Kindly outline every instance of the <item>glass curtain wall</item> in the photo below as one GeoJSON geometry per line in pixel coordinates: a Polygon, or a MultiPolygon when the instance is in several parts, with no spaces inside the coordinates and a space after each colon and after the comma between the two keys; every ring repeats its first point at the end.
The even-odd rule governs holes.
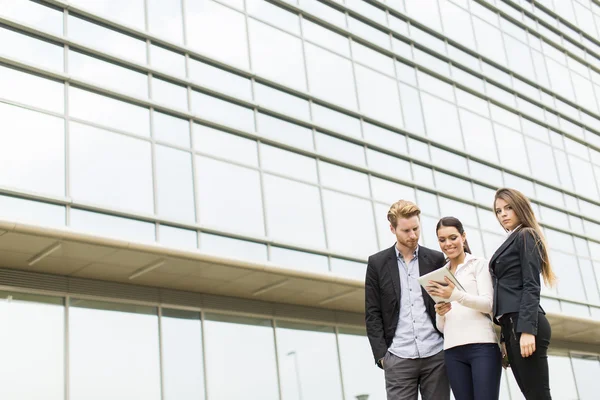
{"type": "MultiPolygon", "coordinates": [[[[12,292],[0,292],[0,322],[11,329],[2,330],[4,360],[2,369],[3,383],[0,392],[5,399],[64,399],[67,390],[71,399],[131,398],[168,399],[237,399],[241,397],[275,399],[337,399],[354,400],[359,395],[368,394],[370,400],[385,400],[383,372],[374,366],[367,340],[361,328],[356,328],[235,315],[137,305],[69,298],[67,307],[64,298],[12,292]]],[[[596,377],[600,369],[599,355],[583,355],[555,350],[549,357],[553,397],[561,399],[593,399],[599,388],[596,377]]],[[[511,374],[504,374],[501,399],[523,399],[511,374]]]]}

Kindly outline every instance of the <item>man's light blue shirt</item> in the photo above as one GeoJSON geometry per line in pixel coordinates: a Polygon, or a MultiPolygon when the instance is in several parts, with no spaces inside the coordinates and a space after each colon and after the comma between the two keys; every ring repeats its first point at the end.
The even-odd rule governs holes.
{"type": "Polygon", "coordinates": [[[399,320],[392,344],[388,350],[393,354],[399,357],[413,359],[430,357],[443,350],[443,338],[435,329],[432,322],[427,313],[420,285],[418,281],[419,273],[419,264],[418,257],[419,247],[415,250],[413,258],[407,265],[403,257],[395,246],[400,279],[400,311],[399,320]]]}

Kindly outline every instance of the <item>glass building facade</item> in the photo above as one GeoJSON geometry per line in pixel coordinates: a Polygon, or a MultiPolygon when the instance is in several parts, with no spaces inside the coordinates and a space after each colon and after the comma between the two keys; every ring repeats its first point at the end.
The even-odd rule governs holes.
{"type": "MultiPolygon", "coordinates": [[[[367,256],[395,243],[385,216],[390,204],[401,198],[417,201],[422,210],[422,245],[438,248],[434,226],[441,216],[453,215],[464,221],[472,252],[489,258],[505,237],[491,209],[495,189],[502,186],[518,188],[530,198],[549,242],[559,285],[543,290],[542,306],[549,312],[600,321],[600,3],[592,0],[99,0],[0,0],[0,219],[229,258],[325,276],[364,280],[367,256]]],[[[88,296],[74,292],[46,293],[1,282],[0,318],[3,356],[0,397],[4,399],[325,399],[351,400],[364,393],[372,400],[385,399],[383,375],[374,365],[362,324],[339,323],[314,311],[300,318],[248,308],[197,307],[140,300],[124,291],[88,296]]],[[[550,349],[551,390],[555,399],[595,399],[600,391],[600,347],[575,342],[550,349]]],[[[522,399],[511,374],[504,374],[501,399],[522,399]]]]}

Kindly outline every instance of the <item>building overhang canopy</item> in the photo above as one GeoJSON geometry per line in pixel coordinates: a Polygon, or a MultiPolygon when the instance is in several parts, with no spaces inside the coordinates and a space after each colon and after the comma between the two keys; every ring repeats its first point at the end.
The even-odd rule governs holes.
{"type": "MultiPolygon", "coordinates": [[[[167,247],[157,244],[131,242],[90,235],[66,229],[56,229],[0,220],[0,267],[66,276],[163,288],[320,308],[357,313],[364,313],[364,282],[331,274],[321,274],[286,268],[270,263],[256,263],[167,247]]],[[[571,342],[587,343],[600,346],[600,320],[555,313],[548,313],[553,339],[571,342]]]]}

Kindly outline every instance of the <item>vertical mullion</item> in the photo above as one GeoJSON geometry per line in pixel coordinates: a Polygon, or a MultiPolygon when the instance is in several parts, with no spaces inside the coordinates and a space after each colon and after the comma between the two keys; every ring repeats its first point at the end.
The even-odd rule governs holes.
{"type": "Polygon", "coordinates": [[[64,390],[65,400],[70,400],[70,348],[69,344],[70,340],[69,329],[69,324],[70,318],[69,314],[70,310],[70,296],[66,296],[65,299],[64,330],[64,390]]]}
{"type": "Polygon", "coordinates": [[[274,320],[273,318],[272,323],[273,332],[275,351],[276,371],[278,388],[279,400],[283,399],[283,395],[281,383],[280,369],[279,360],[279,352],[277,338],[277,326],[275,318],[274,320]]]}
{"type": "Polygon", "coordinates": [[[337,355],[339,372],[341,388],[342,392],[342,398],[346,400],[346,398],[343,375],[342,366],[341,355],[341,351],[339,341],[339,330],[338,326],[335,326],[334,329],[336,344],[337,355]]]}
{"type": "Polygon", "coordinates": [[[208,390],[207,369],[206,361],[207,357],[206,352],[206,340],[205,319],[205,315],[204,311],[200,311],[201,323],[201,341],[203,360],[202,359],[203,365],[204,389],[205,399],[209,400],[208,390]]]}
{"type": "Polygon", "coordinates": [[[162,319],[162,307],[158,306],[158,320],[159,352],[159,357],[160,379],[161,395],[161,399],[165,400],[165,395],[164,386],[165,382],[164,377],[164,366],[163,343],[162,319]]]}

